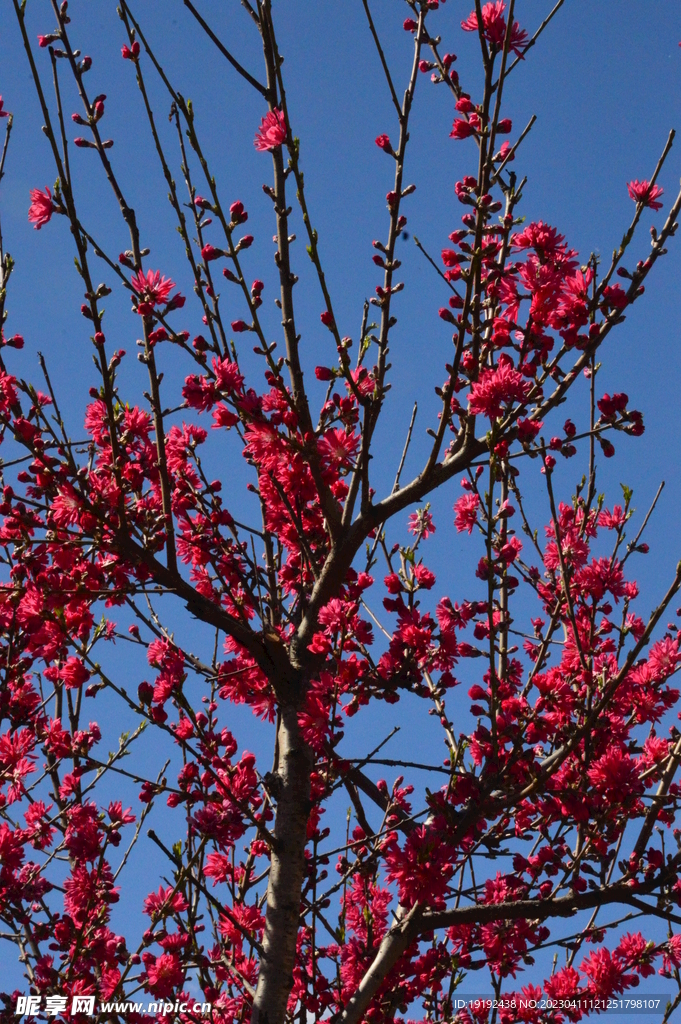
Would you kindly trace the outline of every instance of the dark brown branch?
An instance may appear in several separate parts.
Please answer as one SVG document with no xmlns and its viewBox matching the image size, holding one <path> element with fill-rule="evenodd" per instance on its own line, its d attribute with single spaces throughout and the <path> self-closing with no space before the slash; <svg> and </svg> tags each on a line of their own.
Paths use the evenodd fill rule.
<svg viewBox="0 0 681 1024">
<path fill-rule="evenodd" d="M 222 43 L 207 23 L 189 0 L 183 0 L 184 5 L 191 13 L 206 33 L 217 48 L 240 75 L 267 100 L 269 100 L 270 94 L 267 88 L 254 78 L 233 56 Z"/>
</svg>

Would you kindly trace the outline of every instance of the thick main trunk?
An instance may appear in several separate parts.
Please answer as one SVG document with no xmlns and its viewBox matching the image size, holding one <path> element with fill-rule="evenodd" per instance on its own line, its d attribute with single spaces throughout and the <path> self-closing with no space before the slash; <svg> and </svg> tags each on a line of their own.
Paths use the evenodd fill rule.
<svg viewBox="0 0 681 1024">
<path fill-rule="evenodd" d="M 305 868 L 305 850 L 307 823 L 310 806 L 310 777 L 313 764 L 312 753 L 300 736 L 295 708 L 282 708 L 278 734 L 279 765 L 276 775 L 277 803 L 274 831 L 275 845 L 271 855 L 262 961 L 253 1006 L 251 1024 L 283 1024 L 289 995 L 292 987 L 302 888 Z"/>
</svg>

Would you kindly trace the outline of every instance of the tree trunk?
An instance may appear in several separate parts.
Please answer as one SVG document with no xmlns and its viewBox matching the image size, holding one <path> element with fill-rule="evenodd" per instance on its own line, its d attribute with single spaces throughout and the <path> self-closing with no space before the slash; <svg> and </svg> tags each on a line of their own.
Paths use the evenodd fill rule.
<svg viewBox="0 0 681 1024">
<path fill-rule="evenodd" d="M 264 951 L 253 1006 L 251 1024 L 283 1024 L 289 995 L 292 987 L 305 861 L 306 830 L 310 806 L 310 779 L 313 763 L 312 753 L 299 734 L 296 707 L 283 707 L 278 731 L 278 768 L 275 779 L 277 805 L 274 828 L 275 845 L 272 850 L 263 945 Z"/>
</svg>

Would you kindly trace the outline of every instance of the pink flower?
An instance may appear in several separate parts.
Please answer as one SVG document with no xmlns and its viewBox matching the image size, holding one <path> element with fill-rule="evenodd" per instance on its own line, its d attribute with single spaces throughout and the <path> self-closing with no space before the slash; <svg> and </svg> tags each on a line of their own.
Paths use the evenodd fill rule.
<svg viewBox="0 0 681 1024">
<path fill-rule="evenodd" d="M 657 185 L 652 185 L 646 180 L 641 181 L 633 180 L 626 185 L 630 196 L 636 203 L 652 209 L 656 211 L 662 208 L 662 203 L 656 201 L 663 193 L 663 189 Z"/>
<path fill-rule="evenodd" d="M 4 107 L 4 103 L 2 95 L 0 95 L 0 118 L 4 118 L 9 116 L 9 112 L 4 110 L 3 107 Z"/>
<path fill-rule="evenodd" d="M 286 125 L 283 112 L 275 108 L 262 119 L 260 127 L 256 133 L 254 142 L 255 148 L 259 151 L 270 151 L 283 144 L 286 138 Z"/>
<path fill-rule="evenodd" d="M 434 533 L 436 529 L 430 510 L 426 509 L 420 509 L 409 515 L 408 520 L 407 527 L 410 533 L 424 539 L 428 538 L 429 534 Z"/>
<path fill-rule="evenodd" d="M 493 49 L 499 50 L 503 49 L 506 31 L 506 19 L 502 16 L 506 6 L 503 0 L 485 4 L 482 9 L 483 33 L 485 38 Z M 522 50 L 528 38 L 526 30 L 521 30 L 517 22 L 514 22 L 511 32 L 510 48 L 518 56 L 522 56 Z M 477 11 L 473 11 L 466 20 L 461 22 L 461 26 L 464 31 L 474 32 L 478 30 Z"/>
<path fill-rule="evenodd" d="M 587 773 L 590 782 L 595 789 L 609 793 L 611 799 L 616 793 L 621 794 L 632 795 L 640 791 L 641 785 L 639 781 L 635 761 L 615 745 L 592 764 Z"/>
<path fill-rule="evenodd" d="M 592 952 L 580 965 L 582 972 L 589 978 L 588 990 L 589 994 L 607 998 L 620 993 L 631 983 L 631 977 L 625 974 L 624 965 L 617 959 L 612 957 L 608 949 L 602 948 Z"/>
<path fill-rule="evenodd" d="M 468 400 L 470 413 L 475 415 L 482 414 L 494 419 L 501 415 L 503 405 L 509 402 L 524 401 L 531 387 L 530 382 L 525 380 L 520 372 L 514 369 L 510 358 L 502 355 L 497 368 L 493 370 L 483 370 L 478 381 L 473 384 Z"/>
<path fill-rule="evenodd" d="M 376 145 L 388 154 L 392 154 L 393 151 L 389 136 L 386 134 L 380 134 L 375 140 Z"/>
<path fill-rule="evenodd" d="M 64 682 L 66 689 L 74 689 L 79 687 L 90 678 L 90 673 L 85 667 L 82 661 L 74 656 L 70 656 L 66 661 L 59 671 L 59 676 Z"/>
<path fill-rule="evenodd" d="M 610 530 L 622 528 L 626 521 L 626 516 L 621 505 L 615 505 L 611 513 L 606 508 L 600 512 L 598 518 L 598 525 Z"/>
<path fill-rule="evenodd" d="M 456 514 L 455 521 L 455 525 L 458 532 L 462 532 L 466 529 L 470 536 L 477 521 L 477 512 L 480 502 L 479 496 L 475 493 L 462 495 L 457 501 L 454 506 L 454 510 Z"/>
<path fill-rule="evenodd" d="M 51 219 L 54 209 L 50 190 L 47 186 L 44 193 L 37 189 L 32 189 L 30 192 L 31 204 L 29 208 L 28 216 L 29 222 L 34 223 L 36 231 L 38 230 Z"/>
<path fill-rule="evenodd" d="M 427 590 L 432 589 L 436 581 L 434 573 L 425 566 L 421 564 L 415 567 L 414 572 L 414 576 L 419 586 L 420 587 Z"/>
<path fill-rule="evenodd" d="M 147 271 L 146 276 L 141 270 L 131 278 L 132 288 L 152 306 L 167 303 L 171 290 L 175 287 L 175 282 L 161 275 L 160 271 Z"/>
<path fill-rule="evenodd" d="M 349 434 L 339 428 L 330 428 L 318 442 L 318 449 L 325 462 L 329 465 L 346 468 L 350 466 L 359 446 L 360 438 L 355 433 Z"/>
<path fill-rule="evenodd" d="M 143 912 L 151 917 L 164 917 L 174 913 L 178 913 L 187 909 L 188 905 L 182 893 L 178 892 L 174 892 L 172 886 L 164 889 L 161 885 L 157 892 L 153 892 L 145 898 L 143 906 Z"/>
<path fill-rule="evenodd" d="M 147 977 L 147 985 L 154 995 L 160 998 L 167 997 L 181 987 L 184 979 L 184 973 L 176 953 L 165 953 L 155 959 L 152 954 L 146 954 L 145 962 Z"/>
<path fill-rule="evenodd" d="M 472 135 L 474 131 L 473 125 L 468 121 L 460 119 L 455 119 L 449 136 L 456 139 L 465 139 Z"/>
<path fill-rule="evenodd" d="M 603 306 L 618 309 L 624 308 L 628 303 L 628 299 L 626 294 L 620 285 L 616 284 L 613 286 L 606 286 L 603 291 Z"/>
</svg>

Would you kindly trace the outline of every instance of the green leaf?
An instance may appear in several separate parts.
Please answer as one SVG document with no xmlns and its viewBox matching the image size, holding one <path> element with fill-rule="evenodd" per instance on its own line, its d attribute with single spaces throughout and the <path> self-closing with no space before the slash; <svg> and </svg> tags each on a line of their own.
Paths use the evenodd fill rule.
<svg viewBox="0 0 681 1024">
<path fill-rule="evenodd" d="M 625 484 L 619 483 L 622 490 L 625 503 L 627 505 L 629 504 L 633 495 L 633 490 Z"/>
</svg>

